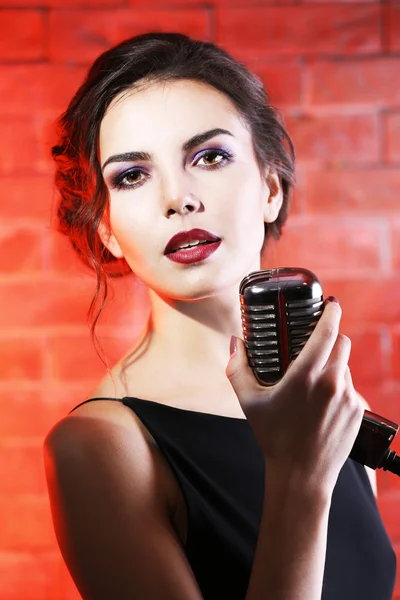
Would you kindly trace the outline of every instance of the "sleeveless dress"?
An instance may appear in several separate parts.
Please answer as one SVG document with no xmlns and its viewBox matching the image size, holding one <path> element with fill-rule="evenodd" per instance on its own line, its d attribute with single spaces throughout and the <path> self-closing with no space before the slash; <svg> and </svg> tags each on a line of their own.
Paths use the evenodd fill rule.
<svg viewBox="0 0 400 600">
<path fill-rule="evenodd" d="M 186 503 L 188 518 L 187 539 L 184 550 L 205 600 L 245 600 L 261 521 L 264 490 L 265 462 L 261 451 L 248 421 L 244 419 L 192 411 L 134 397 L 118 398 L 92 398 L 78 405 L 97 400 L 112 400 L 121 402 L 133 411 L 152 435 L 175 475 Z M 391 600 L 396 577 L 396 557 L 378 511 L 374 495 L 364 467 L 349 458 L 341 470 L 333 493 L 328 525 L 327 550 L 323 584 L 322 600 Z"/>
</svg>

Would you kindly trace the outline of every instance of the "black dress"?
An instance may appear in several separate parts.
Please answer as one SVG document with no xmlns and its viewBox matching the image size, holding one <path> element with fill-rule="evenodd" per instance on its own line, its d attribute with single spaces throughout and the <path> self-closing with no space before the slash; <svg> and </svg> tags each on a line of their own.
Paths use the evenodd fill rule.
<svg viewBox="0 0 400 600">
<path fill-rule="evenodd" d="M 247 420 L 187 410 L 133 397 L 121 398 L 92 398 L 78 405 L 95 400 L 117 400 L 133 410 L 151 434 L 169 463 L 177 479 L 186 502 L 188 518 L 187 540 L 184 550 L 205 600 L 244 600 L 248 586 L 262 513 L 264 486 L 265 462 L 257 441 Z M 322 600 L 391 600 L 396 577 L 396 558 L 378 511 L 374 496 L 365 468 L 349 458 L 342 468 L 333 494 L 329 518 L 327 549 L 323 587 Z"/>
</svg>

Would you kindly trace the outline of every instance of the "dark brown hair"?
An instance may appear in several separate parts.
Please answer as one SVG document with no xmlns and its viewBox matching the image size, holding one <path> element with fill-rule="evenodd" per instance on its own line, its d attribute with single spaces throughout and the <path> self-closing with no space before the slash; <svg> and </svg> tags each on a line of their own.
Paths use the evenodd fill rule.
<svg viewBox="0 0 400 600">
<path fill-rule="evenodd" d="M 55 183 L 61 196 L 57 211 L 59 231 L 69 237 L 74 248 L 83 262 L 95 272 L 97 277 L 96 291 L 88 311 L 88 316 L 93 342 L 97 340 L 94 330 L 108 295 L 108 277 L 118 277 L 129 274 L 131 270 L 125 260 L 115 258 L 102 243 L 97 230 L 102 219 L 109 225 L 108 194 L 101 172 L 97 149 L 99 128 L 106 110 L 115 96 L 131 88 L 141 80 L 152 81 L 166 81 L 176 79 L 186 79 L 200 81 L 224 93 L 233 103 L 251 131 L 255 155 L 260 169 L 270 166 L 279 174 L 283 192 L 283 205 L 275 223 L 266 224 L 263 250 L 269 237 L 279 238 L 288 213 L 291 190 L 294 183 L 294 147 L 277 110 L 271 106 L 262 82 L 244 66 L 222 49 L 211 43 L 192 39 L 184 34 L 154 32 L 136 36 L 122 42 L 103 53 L 95 60 L 84 81 L 57 122 L 58 130 L 58 143 L 52 147 L 52 155 L 56 163 Z M 93 320 L 94 307 L 100 299 L 100 307 Z"/>
</svg>

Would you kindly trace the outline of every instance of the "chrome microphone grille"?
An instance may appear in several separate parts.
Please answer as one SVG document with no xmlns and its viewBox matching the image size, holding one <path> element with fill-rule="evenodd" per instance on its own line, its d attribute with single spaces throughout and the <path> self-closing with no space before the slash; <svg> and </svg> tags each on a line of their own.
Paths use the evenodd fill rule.
<svg viewBox="0 0 400 600">
<path fill-rule="evenodd" d="M 285 318 L 286 316 L 288 334 L 289 356 L 291 362 L 296 358 L 307 341 L 322 314 L 323 308 L 323 296 L 316 299 L 290 301 L 285 304 L 286 309 Z"/>
<path fill-rule="evenodd" d="M 260 375 L 271 373 L 279 374 L 281 370 L 280 365 L 276 313 L 275 315 L 274 304 L 270 304 L 254 306 L 250 306 L 243 303 L 241 306 L 242 328 L 245 343 L 250 366 Z"/>
<path fill-rule="evenodd" d="M 249 363 L 258 381 L 263 385 L 271 385 L 278 382 L 283 376 L 289 365 L 298 355 L 310 336 L 323 310 L 323 302 L 322 289 L 315 275 L 306 269 L 296 268 L 281 268 L 254 272 L 242 279 L 240 291 L 241 315 L 243 338 Z"/>
</svg>

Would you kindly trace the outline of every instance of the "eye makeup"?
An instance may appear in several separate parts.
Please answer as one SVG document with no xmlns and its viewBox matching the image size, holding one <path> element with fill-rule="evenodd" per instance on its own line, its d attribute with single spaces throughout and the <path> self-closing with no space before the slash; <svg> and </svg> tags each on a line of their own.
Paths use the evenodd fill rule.
<svg viewBox="0 0 400 600">
<path fill-rule="evenodd" d="M 233 153 L 225 148 L 215 147 L 217 148 L 208 148 L 200 152 L 195 156 L 194 160 L 198 161 L 207 156 L 218 155 L 222 156 L 223 160 L 217 163 L 209 165 L 210 166 L 201 168 L 219 168 L 225 165 L 226 163 L 231 161 L 235 156 Z"/>
<path fill-rule="evenodd" d="M 117 174 L 113 175 L 110 180 L 110 187 L 117 190 L 128 189 L 139 187 L 143 183 L 143 179 L 137 181 L 133 183 L 127 183 L 127 178 L 131 176 L 135 177 L 137 176 L 148 175 L 144 169 L 138 168 L 131 168 L 127 170 Z"/>
<path fill-rule="evenodd" d="M 215 147 L 211 148 L 208 148 L 197 153 L 192 160 L 192 164 L 204 170 L 215 170 L 224 166 L 235 158 L 235 155 L 229 150 L 225 148 Z M 149 174 L 147 170 L 141 167 L 133 167 L 118 173 L 116 173 L 110 176 L 110 185 L 111 189 L 119 190 L 134 189 L 140 187 L 149 176 Z M 216 163 L 208 165 L 198 165 L 198 162 L 204 158 L 209 159 L 215 156 L 221 156 L 223 159 Z M 136 181 L 129 183 L 127 182 L 129 177 L 140 178 Z"/>
</svg>

